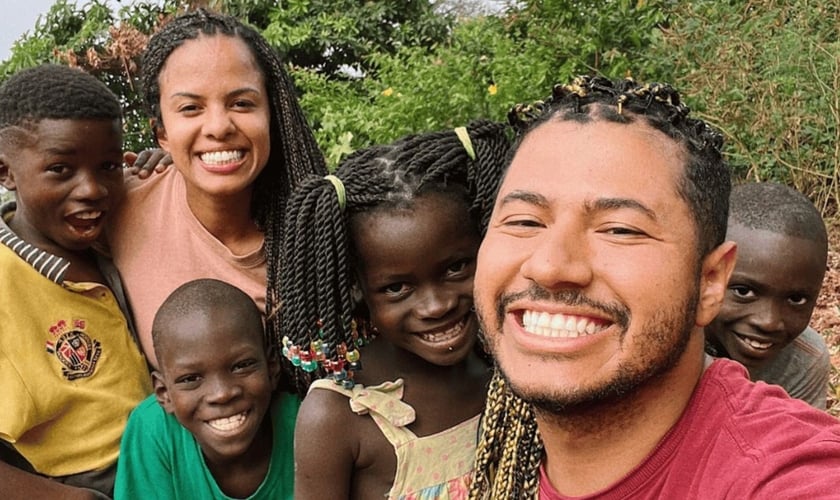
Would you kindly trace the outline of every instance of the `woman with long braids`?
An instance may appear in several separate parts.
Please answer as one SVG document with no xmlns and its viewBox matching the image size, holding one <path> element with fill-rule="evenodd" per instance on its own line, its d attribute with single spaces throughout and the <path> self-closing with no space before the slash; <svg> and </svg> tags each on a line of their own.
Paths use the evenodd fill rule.
<svg viewBox="0 0 840 500">
<path fill-rule="evenodd" d="M 471 479 L 479 416 L 483 408 L 490 371 L 477 340 L 478 325 L 472 306 L 472 282 L 476 254 L 510 141 L 504 124 L 478 121 L 465 128 L 408 137 L 389 145 L 372 147 L 349 156 L 332 176 L 307 178 L 289 201 L 281 278 L 282 318 L 277 341 L 294 368 L 293 375 L 302 396 L 309 390 L 298 415 L 295 434 L 295 499 L 464 498 Z"/>
<path fill-rule="evenodd" d="M 201 9 L 176 16 L 151 38 L 142 58 L 141 84 L 145 103 L 160 147 L 170 154 L 175 166 L 146 180 L 129 179 L 127 197 L 108 233 L 113 257 L 125 280 L 142 347 L 152 367 L 158 367 L 150 339 L 153 316 L 166 297 L 181 284 L 197 278 L 218 278 L 242 289 L 255 300 L 262 311 L 273 311 L 279 306 L 278 287 L 284 207 L 292 188 L 309 174 L 326 175 L 325 163 L 298 103 L 293 85 L 278 56 L 255 30 L 232 17 Z M 277 329 L 277 315 L 268 314 L 267 328 L 270 333 Z"/>
</svg>

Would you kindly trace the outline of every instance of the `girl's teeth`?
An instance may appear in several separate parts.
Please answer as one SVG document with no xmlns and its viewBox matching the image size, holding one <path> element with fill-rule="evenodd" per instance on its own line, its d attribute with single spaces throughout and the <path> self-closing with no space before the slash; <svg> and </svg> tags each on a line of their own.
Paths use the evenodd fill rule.
<svg viewBox="0 0 840 500">
<path fill-rule="evenodd" d="M 441 332 L 425 333 L 420 335 L 423 340 L 431 342 L 440 342 L 448 340 L 458 335 L 463 328 L 467 320 L 462 320 L 457 324 L 452 327 L 445 330 Z"/>
<path fill-rule="evenodd" d="M 746 341 L 751 347 L 762 350 L 770 348 L 773 344 L 769 342 L 761 342 L 751 339 L 746 338 Z"/>
</svg>

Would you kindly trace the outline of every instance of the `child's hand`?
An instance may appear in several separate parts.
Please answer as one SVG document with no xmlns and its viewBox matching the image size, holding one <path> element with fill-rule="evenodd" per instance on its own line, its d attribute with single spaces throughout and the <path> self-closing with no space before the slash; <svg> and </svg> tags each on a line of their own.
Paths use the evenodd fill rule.
<svg viewBox="0 0 840 500">
<path fill-rule="evenodd" d="M 123 156 L 124 162 L 129 166 L 128 170 L 131 175 L 136 175 L 139 179 L 144 179 L 150 176 L 152 172 L 163 173 L 172 163 L 172 158 L 167 152 L 161 149 L 153 149 L 142 150 L 139 154 L 132 152 L 125 152 Z"/>
</svg>

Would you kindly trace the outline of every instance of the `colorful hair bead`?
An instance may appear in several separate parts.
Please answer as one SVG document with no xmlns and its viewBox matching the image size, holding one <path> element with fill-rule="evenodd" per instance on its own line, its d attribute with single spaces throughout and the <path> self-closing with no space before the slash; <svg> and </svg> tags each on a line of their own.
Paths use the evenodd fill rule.
<svg viewBox="0 0 840 500">
<path fill-rule="evenodd" d="M 355 362 L 359 360 L 360 356 L 359 350 L 358 349 L 354 349 L 351 351 L 347 351 L 345 355 L 345 359 L 350 362 Z"/>
<path fill-rule="evenodd" d="M 301 347 L 292 343 L 288 336 L 283 336 L 281 351 L 286 358 L 296 367 L 300 368 L 308 373 L 312 373 L 322 369 L 328 377 L 350 390 L 354 385 L 353 378 L 354 373 L 362 369 L 359 348 L 365 345 L 367 339 L 363 330 L 359 335 L 356 320 L 352 321 L 351 328 L 353 342 L 350 346 L 343 342 L 334 347 L 328 342 L 324 341 L 323 322 L 319 319 L 316 323 L 317 329 L 317 338 L 310 341 L 308 347 Z"/>
</svg>

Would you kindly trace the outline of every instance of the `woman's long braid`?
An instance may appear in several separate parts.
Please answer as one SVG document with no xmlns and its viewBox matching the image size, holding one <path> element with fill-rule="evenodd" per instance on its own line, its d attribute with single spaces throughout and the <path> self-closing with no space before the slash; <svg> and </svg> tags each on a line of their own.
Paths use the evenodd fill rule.
<svg viewBox="0 0 840 500">
<path fill-rule="evenodd" d="M 612 81 L 596 75 L 575 78 L 571 83 L 555 85 L 548 99 L 527 105 L 516 105 L 509 114 L 509 121 L 517 132 L 517 140 L 510 152 L 511 157 L 530 132 L 549 120 L 586 122 L 602 120 L 618 123 L 628 123 L 641 118 L 686 148 L 687 157 L 685 173 L 678 188 L 692 210 L 698 229 L 701 233 L 699 255 L 703 255 L 724 240 L 726 226 L 725 210 L 719 209 L 720 203 L 728 206 L 729 188 L 699 191 L 696 186 L 714 182 L 727 186 L 729 173 L 721 154 L 722 135 L 702 121 L 689 117 L 689 108 L 683 104 L 678 93 L 668 84 L 640 84 L 630 79 Z M 477 453 L 475 478 L 470 491 L 470 500 L 534 498 L 538 493 L 539 468 L 544 452 L 533 411 L 529 405 L 514 394 L 497 367 L 488 396 Z"/>
<path fill-rule="evenodd" d="M 284 337 L 302 349 L 308 349 L 312 340 L 322 340 L 334 349 L 343 343 L 353 350 L 352 324 L 356 319 L 363 322 L 354 299 L 354 276 L 352 267 L 353 244 L 350 240 L 349 225 L 355 215 L 373 210 L 410 206 L 419 194 L 438 191 L 465 198 L 476 214 L 476 220 L 483 220 L 493 207 L 486 202 L 494 198 L 510 142 L 507 126 L 480 120 L 466 127 L 477 156 L 475 161 L 470 159 L 464 146 L 453 131 L 437 132 L 407 137 L 387 146 L 376 146 L 358 151 L 343 161 L 335 174 L 343 183 L 346 205 L 342 211 L 335 187 L 329 179 L 312 176 L 304 180 L 290 198 L 287 208 L 288 217 L 283 246 L 284 263 L 280 279 L 283 302 L 279 330 L 274 330 L 275 341 L 282 346 Z M 304 394 L 314 377 L 328 375 L 323 369 L 310 373 L 286 364 L 300 394 Z"/>
<path fill-rule="evenodd" d="M 235 18 L 201 8 L 176 17 L 164 26 L 151 39 L 143 55 L 141 82 L 147 111 L 157 126 L 165 126 L 161 119 L 159 76 L 170 54 L 185 42 L 203 35 L 224 35 L 238 37 L 251 49 L 254 59 L 262 71 L 270 104 L 270 129 L 271 151 L 267 164 L 254 183 L 251 212 L 255 221 L 265 234 L 265 253 L 267 264 L 266 310 L 268 315 L 267 334 L 272 337 L 279 325 L 276 313 L 279 304 L 279 280 L 285 216 L 285 206 L 292 189 L 308 175 L 325 175 L 327 171 L 323 157 L 298 102 L 294 85 L 280 58 L 257 31 Z"/>
</svg>

